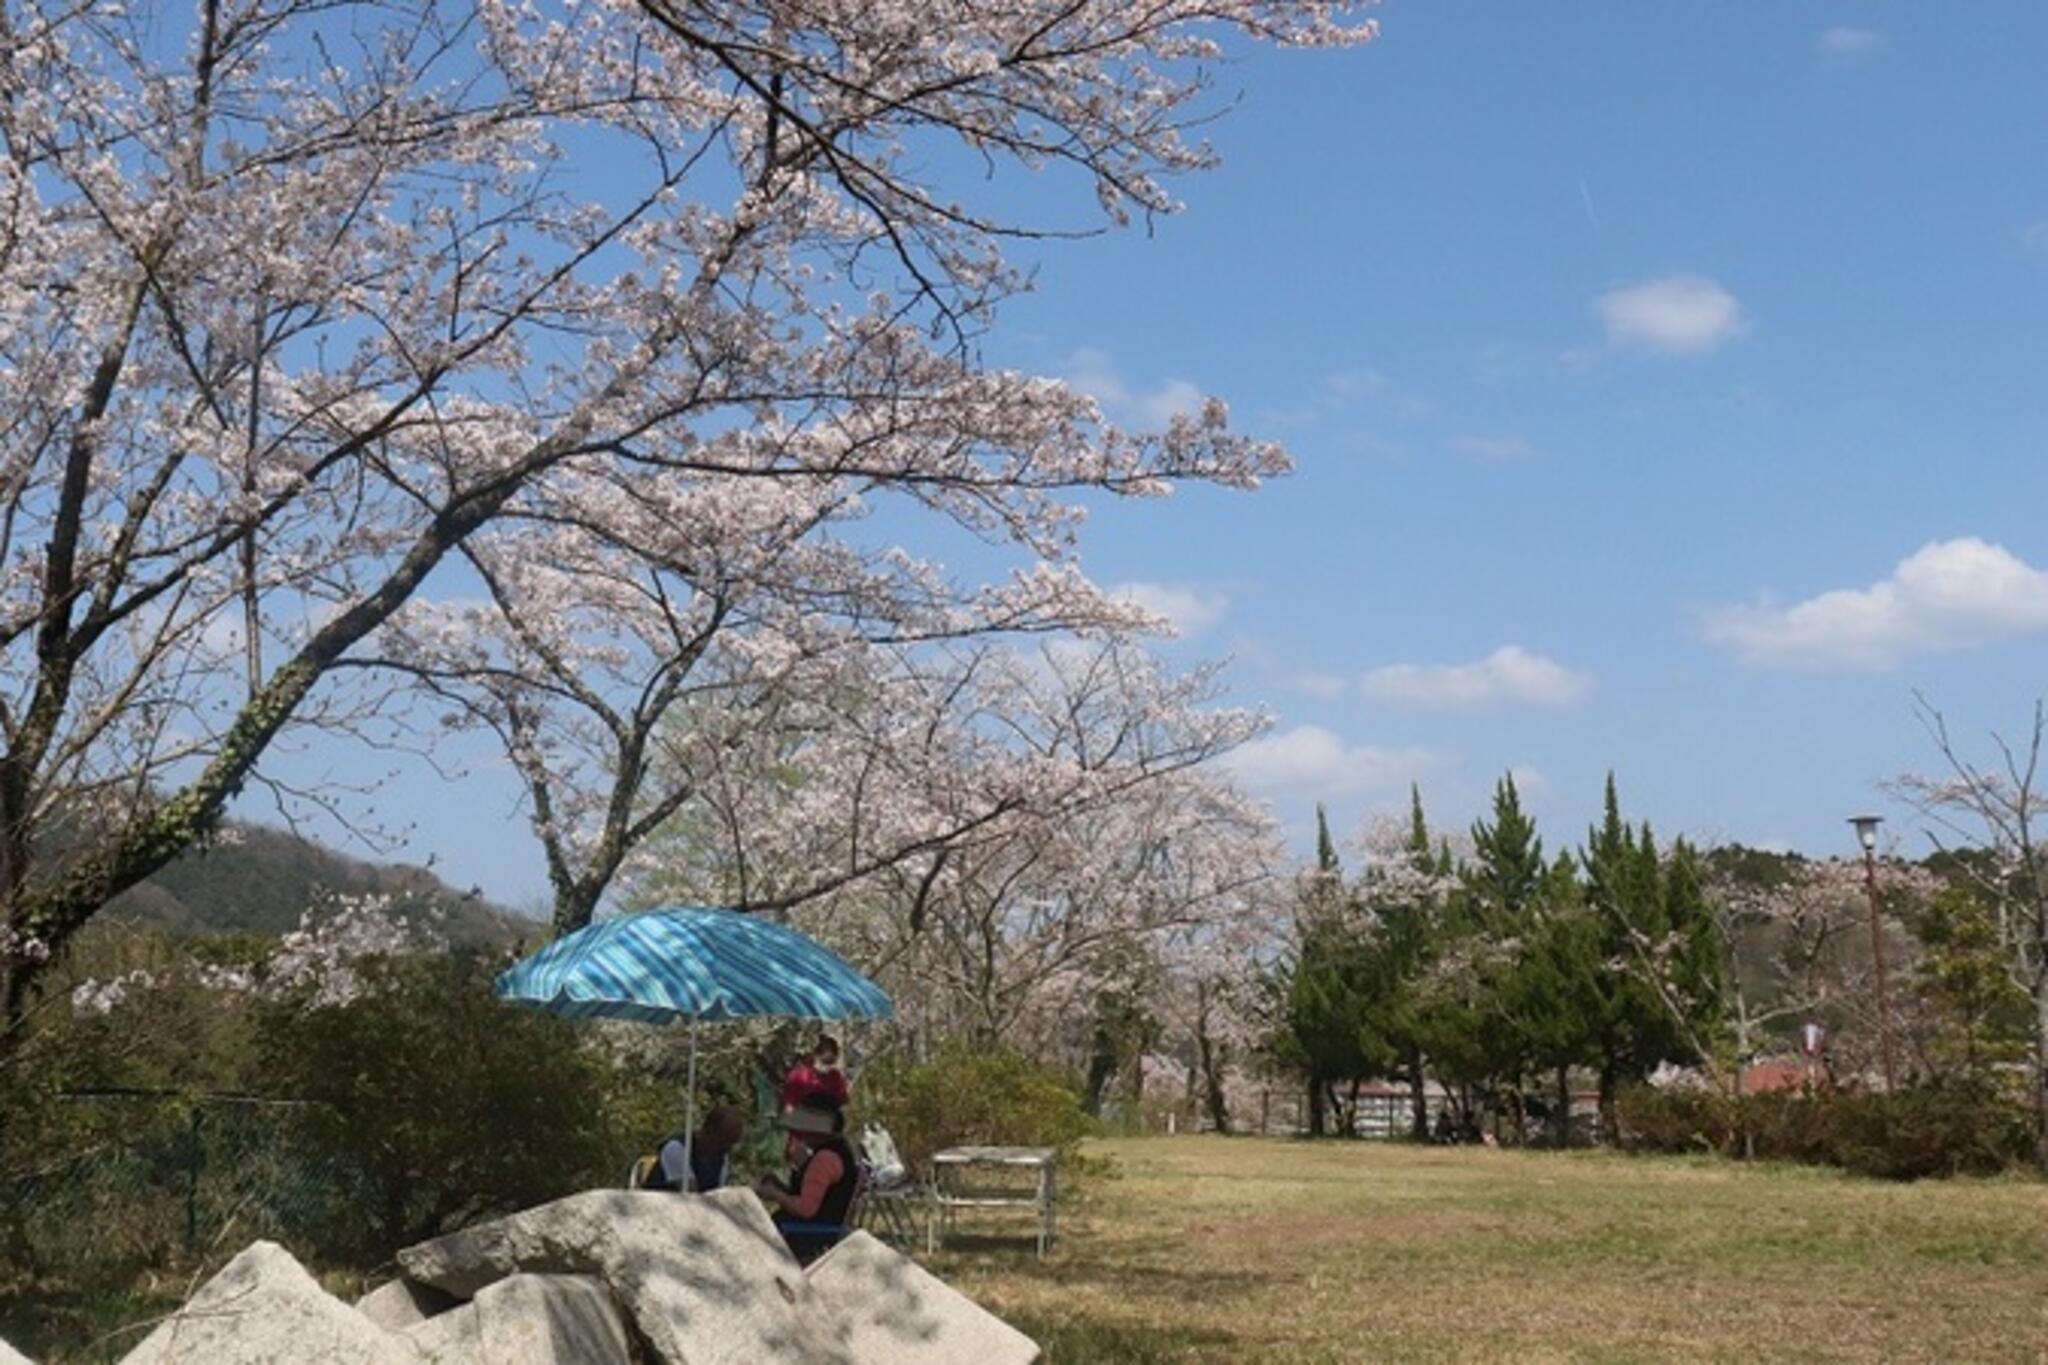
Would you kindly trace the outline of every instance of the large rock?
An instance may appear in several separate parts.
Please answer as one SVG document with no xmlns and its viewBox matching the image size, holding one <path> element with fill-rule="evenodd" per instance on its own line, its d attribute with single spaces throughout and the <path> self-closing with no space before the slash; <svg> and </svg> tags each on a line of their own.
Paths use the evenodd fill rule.
<svg viewBox="0 0 2048 1365">
<path fill-rule="evenodd" d="M 425 1320 L 406 1331 L 406 1336 L 430 1365 L 472 1365 L 480 1359 L 481 1336 L 477 1313 L 473 1305 L 464 1304 L 457 1308 Z"/>
<path fill-rule="evenodd" d="M 390 1281 L 358 1299 L 354 1308 L 377 1325 L 392 1331 L 402 1331 L 460 1306 L 462 1301 L 447 1293 L 400 1277 Z"/>
<path fill-rule="evenodd" d="M 847 1346 L 857 1365 L 953 1365 L 957 1361 L 979 1365 L 1030 1365 L 1040 1354 L 1032 1340 L 867 1232 L 854 1232 L 810 1266 L 805 1274 L 825 1305 L 845 1325 Z"/>
<path fill-rule="evenodd" d="M 518 1274 L 484 1288 L 472 1303 L 420 1323 L 408 1335 L 434 1365 L 631 1365 L 632 1357 L 628 1336 L 607 1287 L 596 1279 L 580 1276 Z"/>
<path fill-rule="evenodd" d="M 260 1241 L 251 1244 L 208 1281 L 177 1314 L 164 1322 L 125 1358 L 124 1365 L 271 1365 L 288 1360 L 296 1365 L 420 1365 L 421 1355 L 411 1342 L 374 1324 L 350 1306 L 326 1293 L 298 1262 L 274 1242 Z"/>
<path fill-rule="evenodd" d="M 523 1272 L 598 1276 L 603 1279 L 660 1365 L 748 1365 L 768 1361 L 802 1365 L 851 1365 L 836 1321 L 789 1254 L 764 1207 L 749 1189 L 725 1189 L 701 1196 L 642 1191 L 594 1191 L 567 1198 L 406 1249 L 397 1258 L 406 1278 L 468 1299 L 498 1280 Z"/>
</svg>

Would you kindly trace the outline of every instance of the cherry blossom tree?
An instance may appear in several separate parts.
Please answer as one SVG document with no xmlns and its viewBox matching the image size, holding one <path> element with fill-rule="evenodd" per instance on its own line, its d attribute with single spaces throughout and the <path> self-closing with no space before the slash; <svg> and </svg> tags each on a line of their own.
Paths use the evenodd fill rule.
<svg viewBox="0 0 2048 1365">
<path fill-rule="evenodd" d="M 1269 867 L 1277 873 L 1235 889 L 1234 897 L 1205 922 L 1170 937 L 1163 946 L 1155 994 L 1169 1046 L 1188 1061 L 1192 1082 L 1199 1087 L 1199 1102 L 1214 1131 L 1228 1133 L 1248 1091 L 1247 1070 L 1267 1032 L 1265 1009 L 1256 973 L 1283 953 L 1288 920 L 1287 881 L 1276 872 L 1284 865 L 1277 849 L 1254 842 L 1255 830 L 1240 828 L 1232 862 L 1242 868 Z"/>
<path fill-rule="evenodd" d="M 1728 1091 L 1742 1093 L 1744 1067 L 1795 1021 L 1815 1021 L 1826 1029 L 1832 1063 L 1860 1073 L 1876 1063 L 1881 1020 L 1870 947 L 1870 905 L 1862 863 L 1833 858 L 1797 861 L 1783 879 L 1764 886 L 1722 877 L 1709 887 L 1708 900 L 1734 961 L 1723 977 L 1735 1053 L 1733 1072 L 1721 1076 L 1711 1039 L 1695 1037 L 1691 1041 Z M 1912 963 L 1909 938 L 1896 930 L 1896 922 L 1934 891 L 1937 881 L 1924 870 L 1887 857 L 1881 873 L 1888 956 L 1896 962 L 1897 981 L 1907 981 Z M 1675 966 L 1678 944 L 1636 941 L 1632 964 L 1681 1026 L 1688 1006 Z M 1883 1022 L 1901 1037 L 1911 1030 L 1913 1005 L 1906 992 L 1894 986 Z M 1737 954 L 1736 944 L 1752 945 Z"/>
<path fill-rule="evenodd" d="M 573 543 L 545 550 L 527 543 L 517 561 L 496 561 L 472 549 L 468 557 L 489 592 L 481 601 L 413 603 L 383 636 L 374 666 L 410 675 L 446 707 L 443 724 L 494 733 L 523 783 L 554 889 L 554 928 L 561 933 L 586 925 L 636 848 L 668 822 L 694 812 L 729 831 L 775 795 L 799 745 L 811 805 L 835 787 L 835 763 L 871 780 L 878 765 L 916 765 L 937 737 L 888 718 L 916 713 L 932 699 L 917 654 L 937 642 L 1085 628 L 1111 638 L 1153 625 L 1128 605 L 1103 599 L 1074 574 L 1047 570 L 969 594 L 894 578 L 845 546 L 807 541 L 820 524 L 815 511 L 779 505 L 763 510 L 780 523 L 753 531 L 756 552 L 734 562 L 747 537 L 742 510 L 707 508 L 689 520 L 706 542 L 701 563 L 718 565 L 692 581 L 674 580 Z M 854 876 L 946 842 L 951 824 L 898 819 L 887 822 L 896 842 L 860 841 Z M 752 859 L 742 856 L 726 899 L 750 907 L 770 894 Z M 786 860 L 777 859 L 779 894 L 845 873 L 844 859 L 821 871 Z M 882 804 L 884 787 L 866 779 L 844 798 L 866 812 Z M 871 817 L 852 826 L 855 835 L 879 831 Z"/>
<path fill-rule="evenodd" d="M 1215 668 L 1175 675 L 1133 642 L 1112 637 L 1085 643 L 1064 639 L 1028 651 L 986 644 L 913 651 L 857 686 L 787 703 L 777 729 L 757 724 L 738 742 L 711 746 L 713 765 L 697 774 L 702 795 L 675 827 L 649 843 L 629 880 L 639 901 L 694 899 L 789 913 L 891 987 L 913 1039 L 955 1035 L 1009 1042 L 1046 1056 L 1070 1046 L 1103 990 L 1150 997 L 1171 964 L 1211 944 L 1277 863 L 1267 818 L 1216 775 L 1211 761 L 1262 729 L 1263 715 L 1215 705 Z"/>
<path fill-rule="evenodd" d="M 2048 739 L 2048 707 L 2037 701 L 2028 731 L 2017 741 L 1992 734 L 1987 758 L 1973 758 L 1953 737 L 1944 716 L 1923 698 L 1917 698 L 1920 717 L 1941 756 L 1943 770 L 1934 774 L 1909 774 L 1896 779 L 1891 788 L 1922 811 L 1929 840 L 1964 883 L 1991 908 L 2004 964 L 2012 983 L 2033 1005 L 2031 1070 L 2040 1167 L 2048 1171 L 2048 870 L 2039 834 L 2043 811 L 2041 772 L 2044 739 Z"/>
<path fill-rule="evenodd" d="M 531 786 L 564 920 L 574 920 L 673 794 L 638 787 L 650 736 L 719 631 L 810 600 L 858 631 L 900 609 L 883 634 L 1103 610 L 1072 564 L 1081 490 L 1147 497 L 1189 478 L 1245 487 L 1285 466 L 1277 447 L 1233 433 L 1218 402 L 1151 435 L 1121 432 L 1064 385 L 983 365 L 977 343 L 1023 278 L 1004 247 L 1075 225 L 1011 222 L 964 200 L 938 168 L 960 162 L 1089 188 L 1112 223 L 1172 210 L 1167 181 L 1212 161 L 1185 133 L 1226 37 L 1333 45 L 1371 36 L 1344 0 L 1217 0 L 681 4 L 674 1 L 199 0 L 189 12 L 149 0 L 15 1 L 0 14 L 0 376 L 0 992 L 16 1019 L 38 973 L 106 900 L 205 837 L 231 799 L 255 782 L 299 798 L 266 760 L 283 736 L 320 727 L 387 744 L 414 733 L 414 683 L 429 679 L 461 717 L 500 729 Z M 964 586 L 849 523 L 886 500 L 1013 548 L 1023 562 L 1014 582 Z M 628 780 L 597 801 L 558 793 L 552 760 L 567 742 L 557 707 L 584 717 L 578 739 Z M 471 597 L 498 614 L 475 655 L 447 637 Z"/>
</svg>

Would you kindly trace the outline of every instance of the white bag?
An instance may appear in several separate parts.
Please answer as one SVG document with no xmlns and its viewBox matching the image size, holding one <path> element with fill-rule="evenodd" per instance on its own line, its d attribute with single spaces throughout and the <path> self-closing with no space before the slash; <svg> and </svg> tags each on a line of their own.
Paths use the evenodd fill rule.
<svg viewBox="0 0 2048 1365">
<path fill-rule="evenodd" d="M 862 1156 L 871 1171 L 871 1184 L 882 1187 L 901 1183 L 907 1179 L 907 1173 L 895 1143 L 887 1131 L 874 1123 L 863 1125 L 860 1147 Z"/>
</svg>

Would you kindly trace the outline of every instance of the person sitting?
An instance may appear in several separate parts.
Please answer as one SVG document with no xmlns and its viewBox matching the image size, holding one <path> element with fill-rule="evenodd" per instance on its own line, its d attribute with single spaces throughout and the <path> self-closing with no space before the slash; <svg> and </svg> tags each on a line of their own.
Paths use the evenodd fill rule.
<svg viewBox="0 0 2048 1365">
<path fill-rule="evenodd" d="M 788 1156 L 794 1173 L 786 1183 L 766 1176 L 754 1185 L 799 1264 L 807 1264 L 844 1237 L 861 1176 L 855 1154 L 843 1135 L 844 1112 L 824 1098 L 812 1096 L 787 1111 L 782 1118 Z"/>
<path fill-rule="evenodd" d="M 686 1144 L 683 1131 L 673 1135 L 659 1147 L 655 1164 L 640 1184 L 641 1188 L 706 1193 L 722 1187 L 730 1177 L 730 1155 L 745 1136 L 746 1116 L 734 1105 L 722 1104 L 712 1108 Z"/>
<path fill-rule="evenodd" d="M 781 1106 L 786 1113 L 810 1098 L 820 1098 L 843 1110 L 849 1102 L 850 1096 L 847 1076 L 840 1066 L 840 1045 L 833 1036 L 821 1034 L 810 1053 L 789 1070 L 781 1089 Z"/>
</svg>

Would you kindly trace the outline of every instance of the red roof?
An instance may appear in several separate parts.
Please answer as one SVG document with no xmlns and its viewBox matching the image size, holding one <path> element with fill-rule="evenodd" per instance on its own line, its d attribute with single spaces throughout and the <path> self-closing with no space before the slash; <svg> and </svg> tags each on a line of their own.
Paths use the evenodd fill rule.
<svg viewBox="0 0 2048 1365">
<path fill-rule="evenodd" d="M 1805 1062 L 1792 1060 L 1765 1060 L 1750 1064 L 1743 1072 L 1742 1082 L 1744 1093 L 1756 1094 L 1803 1090 L 1811 1080 L 1817 1084 L 1823 1084 L 1826 1076 L 1817 1070 L 1810 1072 Z"/>
</svg>

